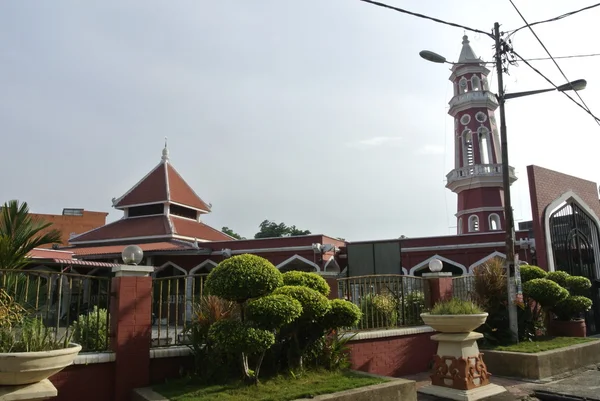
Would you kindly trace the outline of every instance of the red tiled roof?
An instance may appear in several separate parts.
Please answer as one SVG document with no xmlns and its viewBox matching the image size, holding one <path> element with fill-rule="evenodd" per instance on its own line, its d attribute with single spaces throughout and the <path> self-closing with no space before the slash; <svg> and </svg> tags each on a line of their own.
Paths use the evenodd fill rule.
<svg viewBox="0 0 600 401">
<path fill-rule="evenodd" d="M 120 255 L 123 250 L 127 245 L 108 245 L 106 246 L 80 247 L 72 248 L 72 252 L 77 256 L 102 255 Z M 179 243 L 165 241 L 160 242 L 144 243 L 136 244 L 144 251 L 162 251 L 178 249 L 191 249 L 191 246 L 189 247 Z"/>
<path fill-rule="evenodd" d="M 73 253 L 69 251 L 48 249 L 35 248 L 29 252 L 27 256 L 34 259 L 49 259 L 53 258 L 68 259 L 72 259 Z"/>
<path fill-rule="evenodd" d="M 143 237 L 162 236 L 167 236 L 171 234 L 168 218 L 162 214 L 157 216 L 151 216 L 131 218 L 125 218 L 96 229 L 84 233 L 70 240 L 70 243 L 75 244 L 83 242 L 87 242 L 107 240 L 114 240 Z"/>
<path fill-rule="evenodd" d="M 209 241 L 231 241 L 233 238 L 201 222 L 191 220 L 171 215 L 169 216 L 172 223 L 175 234 L 182 236 Z"/>
<path fill-rule="evenodd" d="M 162 202 L 174 202 L 188 207 L 206 212 L 210 212 L 210 206 L 199 197 L 175 169 L 166 156 L 161 162 L 126 193 L 120 198 L 113 202 L 113 206 L 118 209 L 122 209 L 130 206 Z"/>
</svg>

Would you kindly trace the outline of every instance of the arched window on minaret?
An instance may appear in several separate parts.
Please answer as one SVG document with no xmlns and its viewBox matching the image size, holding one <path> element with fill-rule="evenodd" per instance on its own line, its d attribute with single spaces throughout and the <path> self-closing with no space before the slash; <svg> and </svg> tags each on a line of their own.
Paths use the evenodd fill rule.
<svg viewBox="0 0 600 401">
<path fill-rule="evenodd" d="M 463 229 L 462 225 L 463 221 L 462 217 L 459 217 L 458 222 L 458 235 L 461 235 L 463 233 Z"/>
<path fill-rule="evenodd" d="M 499 230 L 501 229 L 500 222 L 500 218 L 498 214 L 494 213 L 493 213 L 488 216 L 489 223 L 489 229 L 492 231 Z"/>
<path fill-rule="evenodd" d="M 474 164 L 473 136 L 472 133 L 469 129 L 465 129 L 462 134 L 464 141 L 464 150 L 463 154 L 465 155 L 464 166 L 473 166 Z"/>
<path fill-rule="evenodd" d="M 462 77 L 459 81 L 459 91 L 460 93 L 464 93 L 468 91 L 467 83 L 467 79 L 464 77 Z"/>
<path fill-rule="evenodd" d="M 479 219 L 477 215 L 471 215 L 469 218 L 468 222 L 469 228 L 468 226 L 469 232 L 478 232 L 480 228 L 479 225 Z"/>
<path fill-rule="evenodd" d="M 472 91 L 477 91 L 481 90 L 480 78 L 476 75 L 473 75 L 471 78 Z"/>
<path fill-rule="evenodd" d="M 482 126 L 478 128 L 478 134 L 480 142 L 479 141 L 480 147 L 479 145 L 481 156 L 481 164 L 490 164 L 491 162 L 489 144 L 489 132 L 487 128 Z"/>
<path fill-rule="evenodd" d="M 482 81 L 483 83 L 483 90 L 485 91 L 489 91 L 489 86 L 488 81 L 486 77 L 484 77 Z"/>
</svg>

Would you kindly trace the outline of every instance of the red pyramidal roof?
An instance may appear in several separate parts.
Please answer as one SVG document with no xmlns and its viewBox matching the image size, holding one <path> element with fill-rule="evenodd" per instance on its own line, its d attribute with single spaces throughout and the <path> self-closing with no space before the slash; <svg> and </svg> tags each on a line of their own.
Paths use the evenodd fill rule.
<svg viewBox="0 0 600 401">
<path fill-rule="evenodd" d="M 161 162 L 143 178 L 127 192 L 122 197 L 113 200 L 113 207 L 119 209 L 123 209 L 134 206 L 166 202 L 179 204 L 206 213 L 210 213 L 210 205 L 203 201 L 186 182 L 171 164 L 169 160 L 167 147 L 165 145 Z"/>
</svg>

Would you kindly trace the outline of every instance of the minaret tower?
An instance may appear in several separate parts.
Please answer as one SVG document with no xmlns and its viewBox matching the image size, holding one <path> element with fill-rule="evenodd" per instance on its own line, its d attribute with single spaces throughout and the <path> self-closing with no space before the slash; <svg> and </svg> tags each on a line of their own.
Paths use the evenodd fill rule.
<svg viewBox="0 0 600 401">
<path fill-rule="evenodd" d="M 487 76 L 490 72 L 483 61 L 475 56 L 467 36 L 465 35 L 462 42 L 462 49 L 457 63 L 453 65 L 452 73 L 449 79 L 453 82 L 454 95 L 449 104 L 449 113 L 454 119 L 455 159 L 455 168 L 448 174 L 446 187 L 458 195 L 457 218 L 457 230 L 459 235 L 464 234 L 498 231 L 504 229 L 504 210 L 501 153 L 499 135 L 494 113 L 498 105 L 496 96 L 489 90 Z M 514 168 L 510 167 L 510 184 L 516 180 Z"/>
</svg>

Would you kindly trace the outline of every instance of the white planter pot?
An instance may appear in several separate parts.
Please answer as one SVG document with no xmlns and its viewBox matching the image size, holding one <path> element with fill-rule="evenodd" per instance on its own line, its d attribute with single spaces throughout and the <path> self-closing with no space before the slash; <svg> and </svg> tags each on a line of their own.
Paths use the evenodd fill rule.
<svg viewBox="0 0 600 401">
<path fill-rule="evenodd" d="M 422 313 L 421 316 L 425 324 L 431 327 L 435 330 L 442 333 L 467 333 L 472 331 L 484 324 L 488 316 L 488 313 L 475 314 L 469 315 L 432 315 L 428 313 Z"/>
<path fill-rule="evenodd" d="M 48 378 L 62 370 L 73 363 L 74 359 L 81 350 L 81 346 L 77 344 L 71 343 L 68 348 L 49 351 L 31 352 L 0 353 L 0 385 L 20 385 L 36 383 Z"/>
</svg>

